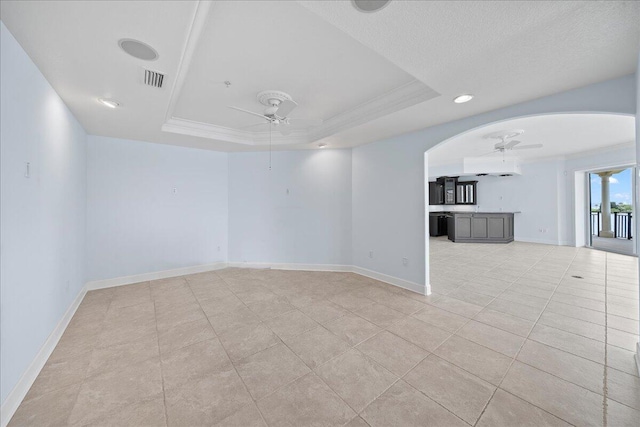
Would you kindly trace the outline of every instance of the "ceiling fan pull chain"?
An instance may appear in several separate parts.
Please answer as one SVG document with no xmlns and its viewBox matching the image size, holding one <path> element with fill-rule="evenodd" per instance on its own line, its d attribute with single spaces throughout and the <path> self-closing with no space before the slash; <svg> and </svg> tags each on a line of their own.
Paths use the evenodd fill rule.
<svg viewBox="0 0 640 427">
<path fill-rule="evenodd" d="M 272 147 L 272 124 L 270 121 L 269 126 L 269 171 L 271 171 L 272 165 L 272 151 L 271 153 Z"/>
</svg>

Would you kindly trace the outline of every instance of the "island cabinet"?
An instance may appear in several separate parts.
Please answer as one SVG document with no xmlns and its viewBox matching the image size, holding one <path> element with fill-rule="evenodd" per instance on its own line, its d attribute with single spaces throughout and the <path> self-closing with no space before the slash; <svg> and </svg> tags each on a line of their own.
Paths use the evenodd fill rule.
<svg viewBox="0 0 640 427">
<path fill-rule="evenodd" d="M 481 243 L 507 243 L 514 241 L 514 214 L 502 212 L 496 213 L 460 213 L 450 212 L 448 218 L 447 230 L 449 240 L 454 242 Z"/>
</svg>

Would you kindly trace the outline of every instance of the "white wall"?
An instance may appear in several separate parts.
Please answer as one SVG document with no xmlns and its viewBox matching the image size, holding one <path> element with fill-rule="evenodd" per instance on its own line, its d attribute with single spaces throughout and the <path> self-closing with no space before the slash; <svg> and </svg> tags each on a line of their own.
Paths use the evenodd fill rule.
<svg viewBox="0 0 640 427">
<path fill-rule="evenodd" d="M 143 142 L 102 137 L 89 136 L 87 158 L 87 274 L 89 280 L 107 279 L 225 261 L 227 253 L 228 173 L 227 154 L 223 153 Z"/>
<path fill-rule="evenodd" d="M 628 76 L 622 78 L 542 98 L 502 109 L 425 129 L 421 131 L 357 147 L 353 151 L 353 261 L 355 265 L 420 284 L 425 284 L 425 258 L 424 159 L 424 152 L 451 137 L 465 131 L 493 122 L 521 116 L 559 112 L 606 112 L 635 114 L 635 76 Z M 567 192 L 561 185 L 558 191 L 558 200 L 562 201 Z M 567 230 L 563 227 L 559 232 L 563 241 Z M 407 267 L 402 264 L 403 256 L 409 259 Z M 368 258 L 369 251 L 374 251 L 374 258 Z"/>
<path fill-rule="evenodd" d="M 233 153 L 229 155 L 229 227 L 230 239 L 229 262 L 243 262 L 351 265 L 351 150 L 278 151 L 272 154 L 272 169 L 269 171 L 269 153 Z"/>
<path fill-rule="evenodd" d="M 85 184 L 86 166 L 85 155 L 86 133 L 4 25 L 0 22 L 0 123 L 1 190 L 0 195 L 0 322 L 0 396 L 3 403 L 83 286 L 85 258 Z M 25 177 L 25 163 L 30 162 L 30 178 Z"/>
</svg>

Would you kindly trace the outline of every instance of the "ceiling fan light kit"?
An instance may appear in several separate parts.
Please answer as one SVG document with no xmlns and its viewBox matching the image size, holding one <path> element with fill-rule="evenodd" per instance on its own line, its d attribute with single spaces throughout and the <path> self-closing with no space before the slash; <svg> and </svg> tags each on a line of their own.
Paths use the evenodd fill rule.
<svg viewBox="0 0 640 427">
<path fill-rule="evenodd" d="M 291 131 L 287 126 L 291 125 L 291 121 L 297 122 L 302 125 L 306 123 L 307 126 L 317 126 L 322 124 L 322 120 L 306 119 L 290 118 L 289 115 L 298 105 L 289 94 L 276 90 L 267 90 L 257 93 L 257 99 L 262 105 L 266 106 L 264 113 L 259 113 L 233 106 L 229 106 L 229 108 L 255 116 L 262 118 L 265 122 L 246 126 L 247 127 L 252 127 L 265 124 L 274 125 L 287 125 L 285 126 L 279 126 L 278 129 L 282 135 L 289 135 Z"/>
</svg>

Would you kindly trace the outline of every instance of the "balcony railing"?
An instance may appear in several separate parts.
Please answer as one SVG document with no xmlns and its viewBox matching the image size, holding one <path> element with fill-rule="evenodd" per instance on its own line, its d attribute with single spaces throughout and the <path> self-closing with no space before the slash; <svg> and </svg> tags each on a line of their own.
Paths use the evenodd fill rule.
<svg viewBox="0 0 640 427">
<path fill-rule="evenodd" d="M 611 223 L 615 238 L 627 239 L 632 240 L 633 218 L 632 213 L 628 212 L 613 212 L 611 215 Z M 591 229 L 593 234 L 599 236 L 602 229 L 602 219 L 601 212 L 591 212 Z"/>
</svg>

